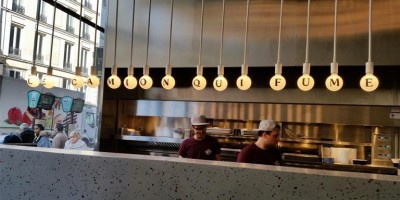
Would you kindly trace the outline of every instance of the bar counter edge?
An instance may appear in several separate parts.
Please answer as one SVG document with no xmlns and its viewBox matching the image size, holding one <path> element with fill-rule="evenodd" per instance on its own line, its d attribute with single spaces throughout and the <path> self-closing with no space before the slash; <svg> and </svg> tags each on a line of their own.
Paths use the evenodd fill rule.
<svg viewBox="0 0 400 200">
<path fill-rule="evenodd" d="M 15 146 L 11 145 L 0 145 L 0 199 L 263 199 L 267 198 L 276 199 L 398 199 L 400 195 L 400 176 L 321 170 L 288 167 L 214 161 L 209 161 L 152 156 L 88 151 L 53 149 Z"/>
</svg>

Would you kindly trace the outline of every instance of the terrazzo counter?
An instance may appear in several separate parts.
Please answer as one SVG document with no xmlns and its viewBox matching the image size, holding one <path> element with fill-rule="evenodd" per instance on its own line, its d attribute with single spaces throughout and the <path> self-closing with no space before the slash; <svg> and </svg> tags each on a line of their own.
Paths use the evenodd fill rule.
<svg viewBox="0 0 400 200">
<path fill-rule="evenodd" d="M 177 200 L 198 199 L 204 200 L 225 199 L 250 200 L 263 199 L 385 199 L 400 199 L 400 176 L 330 171 L 287 167 L 282 167 L 213 161 L 206 161 L 163 157 L 71 150 L 45 149 L 41 148 L 0 145 L 0 200 L 17 199 L 38 199 L 42 200 L 65 199 L 140 199 L 159 200 L 173 199 Z"/>
</svg>

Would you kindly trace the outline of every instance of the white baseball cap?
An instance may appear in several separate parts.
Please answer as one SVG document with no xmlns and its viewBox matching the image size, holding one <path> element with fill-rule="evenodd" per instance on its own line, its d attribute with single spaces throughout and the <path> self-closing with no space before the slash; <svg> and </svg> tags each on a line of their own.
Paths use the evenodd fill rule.
<svg viewBox="0 0 400 200">
<path fill-rule="evenodd" d="M 273 120 L 272 120 L 266 119 L 268 120 L 262 120 L 259 125 L 259 129 L 257 130 L 262 131 L 271 131 L 275 128 L 276 124 L 277 123 Z"/>
<path fill-rule="evenodd" d="M 195 115 L 191 117 L 191 124 L 197 126 L 206 125 L 210 124 L 206 122 L 206 118 L 205 115 Z"/>
</svg>

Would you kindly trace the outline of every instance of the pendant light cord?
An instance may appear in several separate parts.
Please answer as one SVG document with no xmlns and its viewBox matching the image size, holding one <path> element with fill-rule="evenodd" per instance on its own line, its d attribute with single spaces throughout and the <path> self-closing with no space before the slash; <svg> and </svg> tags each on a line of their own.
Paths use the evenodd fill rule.
<svg viewBox="0 0 400 200">
<path fill-rule="evenodd" d="M 307 16 L 307 24 L 306 39 L 306 50 L 305 63 L 308 63 L 309 61 L 309 31 L 310 15 L 310 1 L 312 0 L 308 0 Z"/>
<path fill-rule="evenodd" d="M 81 34 L 81 25 L 82 11 L 83 7 L 82 9 L 83 5 L 82 7 L 82 1 L 80 4 L 80 11 L 79 24 L 78 39 L 78 51 L 77 55 L 78 53 L 77 58 L 77 67 L 80 67 L 79 61 L 80 59 L 80 50 Z"/>
<path fill-rule="evenodd" d="M 56 6 L 57 0 L 55 0 L 54 3 L 53 19 L 52 28 L 51 38 L 50 49 L 50 55 L 49 64 L 49 68 L 52 68 L 52 59 L 53 43 L 54 38 L 55 24 L 56 10 Z"/>
<path fill-rule="evenodd" d="M 204 21 L 203 23 L 204 19 L 204 0 L 202 0 L 201 13 L 201 28 L 200 37 L 199 52 L 199 65 L 201 65 L 202 56 L 202 52 L 203 38 L 203 31 Z"/>
<path fill-rule="evenodd" d="M 222 20 L 221 35 L 221 40 L 220 55 L 220 65 L 222 65 L 222 61 L 224 45 L 224 28 L 225 12 L 225 0 L 223 0 L 222 13 Z"/>
<path fill-rule="evenodd" d="M 372 0 L 369 0 L 369 36 L 368 41 L 369 39 L 368 44 L 369 42 L 368 47 L 368 62 L 371 62 L 372 61 L 371 54 L 372 54 L 371 51 L 372 35 Z"/>
<path fill-rule="evenodd" d="M 150 30 L 151 10 L 151 6 L 152 2 L 153 1 L 149 0 L 149 6 L 148 23 L 147 38 L 146 53 L 146 57 L 145 66 L 149 65 L 148 64 L 148 60 L 149 48 L 149 44 Z"/>
<path fill-rule="evenodd" d="M 119 0 L 116 0 L 116 12 L 115 27 L 115 36 L 114 41 L 115 39 L 114 58 L 114 68 L 116 65 L 116 55 L 117 47 L 117 43 L 118 27 L 117 29 L 118 25 L 118 16 L 119 4 Z"/>
<path fill-rule="evenodd" d="M 334 47 L 333 52 L 333 63 L 336 63 L 337 61 L 336 53 L 337 39 L 336 41 L 337 35 L 337 16 L 338 4 L 338 0 L 335 0 L 335 7 L 334 24 L 334 39 L 333 44 L 334 42 L 333 47 Z"/>
<path fill-rule="evenodd" d="M 93 55 L 93 66 L 95 66 L 96 62 L 96 54 L 97 56 L 96 50 L 97 34 L 97 29 L 98 17 L 99 1 L 100 0 L 97 0 L 96 12 L 95 27 L 94 33 L 95 33 L 94 43 L 93 52 L 94 50 Z"/>
<path fill-rule="evenodd" d="M 249 14 L 249 1 L 251 0 L 247 0 L 246 15 L 245 33 L 245 37 L 244 48 L 243 64 L 246 64 L 247 60 L 247 46 L 248 34 L 248 30 Z"/>
<path fill-rule="evenodd" d="M 281 0 L 280 13 L 279 29 L 278 38 L 278 43 L 277 58 L 277 64 L 280 63 L 280 58 L 281 42 L 281 32 L 282 26 L 283 10 L 283 0 Z"/>
<path fill-rule="evenodd" d="M 173 19 L 173 13 L 174 9 L 173 11 L 174 5 L 174 0 L 171 0 L 171 11 L 170 22 L 169 43 L 168 58 L 168 65 L 172 64 L 171 63 L 171 51 L 172 35 Z"/>
<path fill-rule="evenodd" d="M 133 56 L 133 52 L 134 36 L 134 26 L 135 12 L 136 0 L 133 0 L 132 16 L 132 25 L 131 34 L 132 32 L 131 37 L 131 41 L 130 56 L 131 54 L 130 62 L 130 66 L 132 66 Z"/>
<path fill-rule="evenodd" d="M 36 26 L 34 42 L 34 47 L 33 60 L 32 58 L 33 62 L 33 67 L 35 67 L 36 63 L 36 58 L 37 46 L 38 34 L 40 19 L 39 21 L 40 17 L 41 3 L 41 1 L 38 1 L 37 4 L 37 11 L 38 11 L 36 15 Z"/>
</svg>

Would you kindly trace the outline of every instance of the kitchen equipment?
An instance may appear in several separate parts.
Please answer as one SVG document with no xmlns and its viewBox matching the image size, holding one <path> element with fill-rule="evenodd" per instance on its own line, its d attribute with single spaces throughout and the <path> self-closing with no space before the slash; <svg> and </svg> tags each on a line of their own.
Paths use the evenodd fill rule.
<svg viewBox="0 0 400 200">
<path fill-rule="evenodd" d="M 353 148 L 348 148 L 330 147 L 324 147 L 323 151 L 324 151 L 325 156 L 334 158 L 335 165 L 336 164 L 352 164 L 352 160 L 357 158 L 357 149 Z"/>
<path fill-rule="evenodd" d="M 367 160 L 363 159 L 353 159 L 352 162 L 353 165 L 366 165 L 367 164 Z"/>
<path fill-rule="evenodd" d="M 334 164 L 334 158 L 330 157 L 324 157 L 323 159 L 322 157 L 322 162 L 328 164 Z"/>
<path fill-rule="evenodd" d="M 399 166 L 399 161 L 400 159 L 391 159 L 393 163 L 393 166 L 396 168 L 400 167 Z"/>
</svg>

